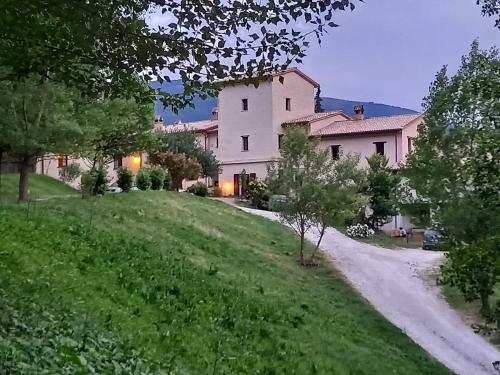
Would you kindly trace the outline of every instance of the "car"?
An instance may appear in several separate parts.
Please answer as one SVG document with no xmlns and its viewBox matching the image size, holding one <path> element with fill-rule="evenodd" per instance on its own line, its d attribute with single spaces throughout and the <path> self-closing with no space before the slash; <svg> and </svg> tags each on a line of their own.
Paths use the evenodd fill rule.
<svg viewBox="0 0 500 375">
<path fill-rule="evenodd" d="M 434 228 L 428 228 L 424 231 L 423 236 L 423 241 L 422 248 L 425 250 L 442 250 L 442 247 L 444 243 L 444 237 L 442 233 L 438 230 Z"/>
<path fill-rule="evenodd" d="M 112 193 L 121 193 L 122 191 L 122 189 L 120 187 L 116 186 L 109 186 L 107 190 L 107 192 Z"/>
</svg>

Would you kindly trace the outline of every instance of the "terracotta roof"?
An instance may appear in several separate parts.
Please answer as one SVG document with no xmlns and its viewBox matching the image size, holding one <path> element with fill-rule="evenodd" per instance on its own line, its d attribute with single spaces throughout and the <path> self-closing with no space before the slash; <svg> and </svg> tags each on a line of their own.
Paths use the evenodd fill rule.
<svg viewBox="0 0 500 375">
<path fill-rule="evenodd" d="M 344 115 L 347 119 L 351 118 L 343 112 L 341 111 L 333 111 L 331 112 L 327 112 L 315 113 L 303 116 L 290 120 L 284 122 L 283 124 L 309 123 L 321 120 L 338 115 Z"/>
<path fill-rule="evenodd" d="M 212 131 L 218 129 L 218 121 L 214 120 L 204 120 L 200 121 L 184 123 L 179 123 L 171 125 L 166 125 L 165 128 L 166 131 L 192 130 L 197 132 Z"/>
<path fill-rule="evenodd" d="M 381 117 L 377 117 L 361 120 L 356 120 L 340 121 L 334 122 L 318 130 L 317 135 L 325 136 L 334 135 L 338 135 L 375 132 L 394 131 L 403 129 L 405 126 L 423 116 L 420 112 L 416 114 L 401 115 Z"/>
<path fill-rule="evenodd" d="M 250 76 L 243 75 L 237 78 L 226 78 L 218 82 L 223 85 L 226 84 L 247 82 L 250 83 L 254 80 L 264 80 L 270 77 L 281 76 L 290 73 L 295 73 L 297 74 L 310 83 L 316 88 L 319 87 L 319 84 L 311 78 L 296 67 L 290 68 L 274 72 L 265 73 L 260 76 L 248 77 Z"/>
</svg>

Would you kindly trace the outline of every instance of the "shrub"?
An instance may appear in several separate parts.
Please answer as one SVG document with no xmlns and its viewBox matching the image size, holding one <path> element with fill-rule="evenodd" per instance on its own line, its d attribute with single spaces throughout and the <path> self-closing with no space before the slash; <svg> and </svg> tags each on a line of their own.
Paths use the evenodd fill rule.
<svg viewBox="0 0 500 375">
<path fill-rule="evenodd" d="M 280 207 L 286 200 L 287 199 L 285 195 L 275 194 L 269 196 L 268 209 L 274 211 L 278 211 Z"/>
<path fill-rule="evenodd" d="M 63 167 L 59 170 L 59 175 L 62 181 L 68 183 L 72 182 L 82 174 L 82 171 L 80 165 L 76 163 L 72 163 L 68 165 Z"/>
<path fill-rule="evenodd" d="M 349 237 L 366 238 L 375 234 L 374 230 L 369 227 L 368 225 L 364 224 L 354 224 L 356 225 L 349 226 L 346 231 L 346 233 Z"/>
<path fill-rule="evenodd" d="M 254 207 L 261 208 L 264 195 L 267 189 L 267 184 L 264 182 L 260 180 L 253 180 L 248 184 L 247 191 L 247 197 L 250 201 L 251 205 Z"/>
<path fill-rule="evenodd" d="M 198 182 L 198 183 L 195 184 L 191 186 L 187 189 L 188 192 L 201 197 L 206 197 L 208 194 L 208 188 L 206 184 Z"/>
<path fill-rule="evenodd" d="M 222 197 L 222 190 L 219 186 L 215 187 L 209 191 L 209 196 L 214 197 Z"/>
<path fill-rule="evenodd" d="M 172 178 L 169 172 L 167 170 L 164 177 L 163 185 L 163 189 L 167 191 L 172 190 Z"/>
<path fill-rule="evenodd" d="M 151 188 L 153 190 L 161 190 L 164 184 L 165 176 L 165 172 L 163 169 L 159 168 L 154 168 L 150 170 Z"/>
<path fill-rule="evenodd" d="M 150 170 L 145 168 L 141 168 L 138 172 L 136 178 L 136 185 L 138 189 L 142 190 L 146 190 L 150 189 L 151 185 L 151 181 Z"/>
<path fill-rule="evenodd" d="M 130 191 L 133 185 L 133 180 L 134 178 L 133 173 L 129 168 L 125 167 L 120 167 L 117 172 L 117 177 L 118 175 L 117 182 L 118 186 L 122 189 L 123 192 L 127 192 Z"/>
<path fill-rule="evenodd" d="M 80 187 L 83 197 L 93 196 L 98 195 L 103 195 L 107 189 L 108 179 L 106 170 L 101 167 L 100 168 L 96 168 L 82 174 Z"/>
</svg>

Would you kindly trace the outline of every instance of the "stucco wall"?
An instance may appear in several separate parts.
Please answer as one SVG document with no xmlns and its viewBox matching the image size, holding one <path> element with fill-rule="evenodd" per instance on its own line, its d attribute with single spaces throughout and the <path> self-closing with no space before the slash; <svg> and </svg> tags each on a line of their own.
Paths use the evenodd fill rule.
<svg viewBox="0 0 500 375">
<path fill-rule="evenodd" d="M 422 118 L 418 118 L 418 119 L 412 122 L 405 127 L 402 131 L 402 149 L 401 160 L 403 163 L 407 160 L 406 159 L 408 152 L 408 139 L 411 138 L 413 139 L 413 150 L 414 148 L 414 139 L 417 137 L 418 133 L 418 126 L 423 122 Z"/>
<path fill-rule="evenodd" d="M 226 164 L 222 165 L 222 172 L 219 176 L 219 186 L 222 190 L 223 195 L 233 195 L 233 182 L 234 174 L 240 174 L 244 168 L 247 174 L 255 173 L 258 179 L 264 179 L 266 176 L 266 162 L 262 162 L 260 163 L 253 163 L 231 164 Z"/>
<path fill-rule="evenodd" d="M 370 135 L 360 135 L 342 136 L 322 138 L 320 142 L 320 147 L 329 149 L 333 145 L 341 145 L 341 152 L 345 155 L 350 153 L 360 155 L 360 167 L 367 167 L 366 157 L 369 157 L 375 153 L 375 146 L 374 142 L 385 142 L 385 155 L 389 158 L 389 166 L 396 167 L 401 158 L 400 154 L 401 144 L 401 133 L 389 133 L 388 134 Z"/>
</svg>

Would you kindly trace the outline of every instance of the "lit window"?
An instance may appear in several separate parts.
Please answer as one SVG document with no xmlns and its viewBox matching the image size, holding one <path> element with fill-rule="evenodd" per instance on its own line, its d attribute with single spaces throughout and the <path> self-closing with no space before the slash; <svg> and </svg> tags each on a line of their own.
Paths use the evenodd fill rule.
<svg viewBox="0 0 500 375">
<path fill-rule="evenodd" d="M 291 111 L 291 100 L 290 98 L 286 98 L 285 101 L 285 107 L 286 111 Z"/>
<path fill-rule="evenodd" d="M 331 147 L 332 159 L 334 160 L 338 160 L 340 157 L 340 145 L 332 145 Z"/>
<path fill-rule="evenodd" d="M 248 111 L 248 99 L 242 99 L 242 111 Z"/>
<path fill-rule="evenodd" d="M 385 153 L 385 142 L 374 142 L 376 150 L 376 153 L 380 155 L 384 155 Z"/>
<path fill-rule="evenodd" d="M 243 136 L 241 137 L 242 139 L 242 151 L 248 151 L 249 147 L 248 140 L 249 137 L 247 136 Z"/>
</svg>

